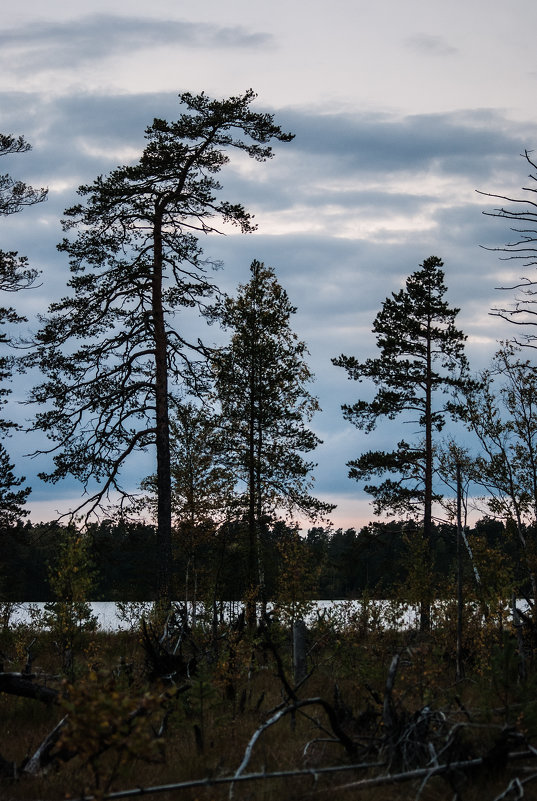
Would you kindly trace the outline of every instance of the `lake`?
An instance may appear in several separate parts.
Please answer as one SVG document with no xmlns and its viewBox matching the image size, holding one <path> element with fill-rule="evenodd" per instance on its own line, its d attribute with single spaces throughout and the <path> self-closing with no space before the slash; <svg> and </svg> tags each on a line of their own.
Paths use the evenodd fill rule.
<svg viewBox="0 0 537 801">
<path fill-rule="evenodd" d="M 418 627 L 419 613 L 417 606 L 392 601 L 380 600 L 363 601 L 359 600 L 311 601 L 303 615 L 307 623 L 314 623 L 320 616 L 340 629 L 349 626 L 366 629 L 409 629 Z M 141 616 L 150 613 L 152 602 L 131 602 L 119 604 L 115 602 L 100 601 L 89 603 L 92 613 L 96 617 L 98 626 L 101 630 L 108 631 L 127 630 L 135 626 Z M 14 624 L 29 624 L 44 608 L 44 603 L 16 603 L 10 620 Z M 456 606 L 454 601 L 437 601 L 432 608 L 432 624 L 456 614 Z M 224 602 L 221 606 L 222 619 L 236 618 L 242 609 L 241 602 Z M 505 602 L 502 606 L 502 615 L 506 620 L 511 617 L 510 605 Z M 519 601 L 518 605 L 524 612 L 528 606 L 525 601 Z M 289 619 L 291 610 L 283 611 L 282 617 Z M 202 606 L 198 606 L 197 612 L 200 617 L 203 612 Z M 192 611 L 192 606 L 188 603 L 189 615 Z"/>
</svg>

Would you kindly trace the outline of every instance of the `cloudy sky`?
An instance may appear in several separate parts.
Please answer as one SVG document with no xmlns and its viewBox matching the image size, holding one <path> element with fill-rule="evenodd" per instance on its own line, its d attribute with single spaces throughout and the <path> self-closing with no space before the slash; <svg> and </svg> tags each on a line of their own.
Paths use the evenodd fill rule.
<svg viewBox="0 0 537 801">
<path fill-rule="evenodd" d="M 218 282 L 229 292 L 246 279 L 253 257 L 273 265 L 298 310 L 293 325 L 309 348 L 322 410 L 313 423 L 324 443 L 317 453 L 316 494 L 339 505 L 333 517 L 335 525 L 357 524 L 372 516 L 362 487 L 346 478 L 346 462 L 368 448 L 389 447 L 399 432 L 385 428 L 367 438 L 341 419 L 340 404 L 357 399 L 361 386 L 348 381 L 343 371 L 332 366 L 329 358 L 340 354 L 375 355 L 371 324 L 382 302 L 430 254 L 444 259 L 450 303 L 460 307 L 459 323 L 468 335 L 468 355 L 475 370 L 485 365 L 501 339 L 511 335 L 507 325 L 487 313 L 498 300 L 497 286 L 510 280 L 506 265 L 478 245 L 501 245 L 509 238 L 501 222 L 481 215 L 488 205 L 474 190 L 517 192 L 529 173 L 520 153 L 537 147 L 537 114 L 533 100 L 537 83 L 537 52 L 534 45 L 537 11 L 535 0 L 464 0 L 389 0 L 376 4 L 363 0 L 275 0 L 269 5 L 238 0 L 187 3 L 182 1 L 93 0 L 84 4 L 29 0 L 4 7 L 0 35 L 0 131 L 24 135 L 34 148 L 30 154 L 6 158 L 0 170 L 50 190 L 47 203 L 0 222 L 0 247 L 24 252 L 42 272 L 42 286 L 17 297 L 18 309 L 29 317 L 28 329 L 36 329 L 36 315 L 64 293 L 68 275 L 66 256 L 56 253 L 62 210 L 73 203 L 77 186 L 136 158 L 143 145 L 143 130 L 156 116 L 174 120 L 181 112 L 176 94 L 186 90 L 223 98 L 252 87 L 258 94 L 257 108 L 273 112 L 279 125 L 297 134 L 293 143 L 276 147 L 276 156 L 268 165 L 232 163 L 222 177 L 227 194 L 255 213 L 259 228 L 254 235 L 207 238 L 205 252 L 226 264 Z M 47 486 L 34 477 L 48 462 L 24 459 L 23 453 L 39 444 L 30 436 L 13 438 L 7 446 L 34 489 L 30 502 L 34 519 L 44 519 L 79 502 L 80 488 L 73 482 Z M 131 487 L 153 468 L 150 455 L 128 466 L 124 478 Z M 15 405 L 36 376 L 16 380 L 11 414 L 21 420 L 32 411 Z"/>
</svg>

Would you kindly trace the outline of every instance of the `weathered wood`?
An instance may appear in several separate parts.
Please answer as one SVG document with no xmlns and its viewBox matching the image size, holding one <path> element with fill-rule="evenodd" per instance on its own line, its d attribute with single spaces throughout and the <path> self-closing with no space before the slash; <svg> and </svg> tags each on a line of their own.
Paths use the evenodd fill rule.
<svg viewBox="0 0 537 801">
<path fill-rule="evenodd" d="M 246 748 L 243 759 L 234 776 L 239 777 L 243 772 L 247 766 L 251 757 L 254 745 L 264 731 L 277 722 L 284 716 L 288 714 L 293 713 L 307 706 L 321 706 L 328 716 L 334 735 L 350 756 L 354 756 L 357 750 L 357 746 L 347 734 L 342 730 L 333 707 L 321 698 L 311 698 L 298 701 L 288 706 L 281 707 L 254 732 Z"/>
<path fill-rule="evenodd" d="M 307 631 L 305 622 L 300 619 L 293 622 L 293 661 L 294 679 L 295 687 L 301 683 L 305 678 L 307 674 Z"/>
<path fill-rule="evenodd" d="M 367 770 L 384 766 L 385 763 L 375 762 L 281 771 L 256 773 L 219 777 L 206 778 L 146 787 L 139 787 L 108 793 L 101 797 L 102 801 L 120 801 L 120 799 L 140 797 L 180 790 L 212 787 L 218 785 L 286 778 L 309 776 L 316 782 L 320 775 L 335 774 L 348 771 Z M 328 794 L 337 795 L 337 790 L 345 788 L 363 788 L 404 782 L 455 771 L 473 770 L 483 765 L 482 757 L 464 761 L 448 763 L 432 767 L 395 774 L 386 774 L 336 787 L 332 785 L 312 793 L 307 797 L 316 797 Z M 527 752 L 510 754 L 508 759 L 530 758 L 532 754 Z M 86 795 L 82 798 L 73 799 L 73 801 L 95 801 L 95 796 Z M 537 777 L 533 775 L 520 782 L 524 785 Z"/>
<path fill-rule="evenodd" d="M 23 767 L 23 772 L 30 775 L 35 775 L 44 772 L 54 764 L 56 757 L 52 758 L 51 753 L 58 740 L 67 721 L 67 716 L 64 716 L 42 742 L 34 754 Z"/>
<path fill-rule="evenodd" d="M 400 659 L 400 654 L 396 654 L 392 659 L 389 670 L 386 682 L 383 705 L 383 724 L 387 732 L 390 734 L 395 724 L 395 714 L 392 696 L 393 689 Z"/>
<path fill-rule="evenodd" d="M 33 681 L 35 674 L 30 674 L 10 672 L 0 673 L 0 692 L 28 698 L 40 701 L 47 704 L 54 703 L 58 700 L 58 691 L 45 685 L 37 684 Z"/>
<path fill-rule="evenodd" d="M 126 790 L 110 792 L 101 797 L 103 801 L 113 801 L 125 798 L 146 796 L 178 790 L 199 788 L 243 782 L 310 776 L 313 781 L 317 781 L 319 775 L 360 770 L 368 770 L 376 767 L 380 767 L 385 763 L 358 763 L 360 764 L 341 765 L 315 768 L 311 768 L 282 771 L 243 774 L 237 777 L 233 776 L 206 778 L 149 787 L 138 787 Z M 82 797 L 74 799 L 72 801 L 97 801 L 94 795 L 86 795 Z"/>
</svg>

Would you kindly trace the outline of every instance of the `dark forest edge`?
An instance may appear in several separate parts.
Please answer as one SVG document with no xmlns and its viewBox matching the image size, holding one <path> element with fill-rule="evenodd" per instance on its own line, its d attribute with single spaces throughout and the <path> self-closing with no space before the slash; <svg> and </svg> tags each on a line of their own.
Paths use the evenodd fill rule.
<svg viewBox="0 0 537 801">
<path fill-rule="evenodd" d="M 157 599 L 156 526 L 144 523 L 104 520 L 82 531 L 57 523 L 39 523 L 21 522 L 4 530 L 0 539 L 0 601 L 48 601 L 63 597 L 67 601 L 73 590 L 68 584 L 58 588 L 58 581 L 67 560 L 69 577 L 85 575 L 84 600 L 147 601 Z M 373 522 L 357 530 L 353 528 L 332 530 L 326 527 L 313 527 L 303 534 L 281 522 L 265 528 L 262 539 L 267 598 L 276 600 L 284 591 L 302 599 L 358 599 L 364 597 L 416 601 L 419 578 L 416 574 L 416 523 L 393 520 L 388 522 Z M 195 546 L 195 571 L 193 575 L 189 531 L 179 529 L 173 539 L 173 592 L 175 598 L 204 602 L 210 605 L 215 600 L 244 600 L 248 586 L 247 564 L 248 534 L 247 523 L 235 522 L 204 533 Z M 464 578 L 469 596 L 479 598 L 484 592 L 487 599 L 510 599 L 513 590 L 520 599 L 531 593 L 523 552 L 514 527 L 485 516 L 466 532 L 475 564 L 465 551 L 463 561 Z M 434 585 L 438 597 L 453 597 L 456 573 L 456 527 L 448 524 L 433 524 L 433 547 Z M 479 585 L 475 578 L 475 566 L 481 580 Z"/>
</svg>

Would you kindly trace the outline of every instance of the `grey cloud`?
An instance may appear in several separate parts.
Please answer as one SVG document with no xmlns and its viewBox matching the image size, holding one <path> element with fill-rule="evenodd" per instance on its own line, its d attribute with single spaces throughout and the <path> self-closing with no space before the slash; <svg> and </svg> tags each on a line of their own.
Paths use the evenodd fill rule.
<svg viewBox="0 0 537 801">
<path fill-rule="evenodd" d="M 458 49 L 452 46 L 444 37 L 425 33 L 419 33 L 405 39 L 406 46 L 416 51 L 426 55 L 443 56 L 447 55 L 450 56 L 457 53 Z"/>
<path fill-rule="evenodd" d="M 188 87 L 178 85 L 176 92 L 129 95 L 99 95 L 81 92 L 77 94 L 52 98 L 48 98 L 38 93 L 20 93 L 0 92 L 0 105 L 2 109 L 2 130 L 20 133 L 33 145 L 33 151 L 18 162 L 23 168 L 31 163 L 41 174 L 58 177 L 74 174 L 87 181 L 123 163 L 117 155 L 118 150 L 132 148 L 142 150 L 144 143 L 144 131 L 155 117 L 177 119 L 183 111 L 177 95 Z"/>
<path fill-rule="evenodd" d="M 299 289 L 317 315 L 326 303 L 328 312 L 344 314 L 349 293 L 322 293 L 326 276 L 343 285 L 357 274 L 355 265 L 370 266 L 372 276 L 407 274 L 424 258 L 433 253 L 451 261 L 451 253 L 475 264 L 479 244 L 501 244 L 508 235 L 497 222 L 480 214 L 484 205 L 439 197 L 453 207 L 441 207 L 429 193 L 392 191 L 390 182 L 394 172 L 416 173 L 421 170 L 475 178 L 475 185 L 487 190 L 500 170 L 520 170 L 521 135 L 518 125 L 507 123 L 501 116 L 484 113 L 423 116 L 397 120 L 377 115 L 316 115 L 284 110 L 276 114 L 281 125 L 297 132 L 296 140 L 282 148 L 278 158 L 247 176 L 227 171 L 223 176 L 225 195 L 256 211 L 261 231 L 256 237 L 206 240 L 206 253 L 233 265 L 238 251 L 245 249 L 239 265 L 248 265 L 252 258 L 266 259 L 285 272 L 284 280 L 303 282 Z M 105 97 L 79 95 L 47 102 L 38 96 L 26 98 L 27 108 L 32 110 L 31 125 L 25 126 L 25 105 L 20 96 L 0 96 L 11 122 L 20 121 L 12 130 L 25 134 L 34 145 L 33 152 L 18 157 L 12 173 L 31 183 L 47 185 L 62 179 L 70 183 L 63 192 L 53 192 L 39 214 L 48 216 L 51 223 L 28 243 L 41 263 L 55 260 L 51 249 L 61 236 L 59 221 L 64 208 L 74 202 L 76 186 L 114 168 L 119 160 L 113 150 L 119 146 L 143 147 L 143 130 L 155 115 L 175 119 L 182 110 L 174 94 Z M 430 211 L 432 226 L 430 230 L 402 232 L 397 244 L 379 236 L 375 242 L 308 235 L 263 236 L 263 213 L 270 211 L 286 211 L 301 205 L 313 216 L 327 202 L 338 206 L 341 219 L 365 219 L 377 210 L 379 217 L 408 216 Z M 344 174 L 347 180 L 375 176 L 387 189 L 340 189 L 336 180 Z M 354 304 L 371 310 L 377 302 L 374 281 L 368 278 Z M 31 211 L 10 221 L 12 235 L 4 224 L 4 234 L 15 247 Z M 377 140 L 400 143 L 386 161 Z M 82 148 L 88 142 L 97 148 L 95 154 Z M 356 155 L 354 143 L 357 138 L 364 145 Z M 495 255 L 478 253 L 492 263 Z M 285 241 L 284 265 L 280 255 Z M 235 283 L 235 270 L 222 274 L 232 276 Z M 414 143 L 419 132 L 421 146 Z"/>
<path fill-rule="evenodd" d="M 319 452 L 318 494 L 347 485 L 354 494 L 361 492 L 358 484 L 347 482 L 345 462 L 367 447 L 376 447 L 376 440 L 359 441 L 357 432 L 341 419 L 340 405 L 368 391 L 366 387 L 346 380 L 345 373 L 331 366 L 330 357 L 344 352 L 364 359 L 375 352 L 371 324 L 382 302 L 430 254 L 444 258 L 449 302 L 461 308 L 459 323 L 466 332 L 502 337 L 510 335 L 493 318 L 487 328 L 487 312 L 497 301 L 495 274 L 500 266 L 495 254 L 480 249 L 479 244 L 502 244 L 509 236 L 501 222 L 481 215 L 488 202 L 475 203 L 472 187 L 501 191 L 506 175 L 519 175 L 521 184 L 527 173 L 517 155 L 534 144 L 537 132 L 533 123 L 524 127 L 495 113 L 484 111 L 400 118 L 367 114 L 328 114 L 312 110 L 274 109 L 278 123 L 298 134 L 292 143 L 279 147 L 276 160 L 247 172 L 223 171 L 224 195 L 256 211 L 261 228 L 254 236 L 207 237 L 203 243 L 207 257 L 223 260 L 225 269 L 214 277 L 223 290 L 234 292 L 238 283 L 248 280 L 248 266 L 254 257 L 273 265 L 298 310 L 293 324 L 299 336 L 307 342 L 323 414 L 314 420 L 326 435 L 326 449 Z M 37 185 L 59 183 L 66 187 L 51 193 L 48 203 L 2 221 L 2 244 L 28 255 L 32 264 L 44 269 L 42 288 L 36 293 L 22 293 L 15 301 L 34 327 L 36 311 L 44 312 L 49 301 L 64 295 L 68 272 L 66 257 L 54 251 L 61 234 L 59 219 L 64 208 L 75 201 L 75 187 L 121 164 L 120 148 L 143 148 L 143 130 L 155 116 L 174 119 L 182 112 L 175 93 L 128 96 L 80 95 L 53 99 L 13 93 L 0 95 L 4 123 L 12 132 L 25 134 L 35 149 L 12 160 L 8 168 L 14 175 Z M 362 219 L 379 209 L 386 219 L 430 211 L 430 229 L 402 231 L 398 241 L 379 235 L 374 241 L 355 235 L 281 233 L 273 236 L 264 233 L 264 214 L 291 211 L 299 207 L 314 220 L 326 202 L 337 206 L 337 220 Z M 454 187 L 465 187 L 455 199 L 418 186 L 422 174 L 450 178 Z M 495 346 L 469 344 L 471 365 L 479 368 Z M 219 334 L 200 322 L 200 335 L 209 342 Z M 35 483 L 33 462 L 20 468 Z"/>
<path fill-rule="evenodd" d="M 196 23 L 179 20 L 164 20 L 147 17 L 132 17 L 102 14 L 94 14 L 64 22 L 36 22 L 23 27 L 6 30 L 0 33 L 0 46 L 5 65 L 26 71 L 33 66 L 42 69 L 73 68 L 77 65 L 139 49 L 157 46 L 180 45 L 188 47 L 229 48 L 246 48 L 267 46 L 271 41 L 271 36 L 264 33 L 252 33 L 239 26 L 225 27 L 204 23 Z"/>
<path fill-rule="evenodd" d="M 296 142 L 293 146 L 303 152 L 306 158 L 329 158 L 335 167 L 339 161 L 339 171 L 344 174 L 350 169 L 359 170 L 366 174 L 391 171 L 412 172 L 434 168 L 469 176 L 482 175 L 488 166 L 484 158 L 508 153 L 517 154 L 537 139 L 537 129 L 534 123 L 524 135 L 519 124 L 509 123 L 498 113 L 485 110 L 434 114 L 423 114 L 397 118 L 389 115 L 361 113 L 327 114 L 284 109 L 279 116 L 285 126 L 296 133 Z M 315 162 L 308 162 L 308 168 L 315 167 Z"/>
<path fill-rule="evenodd" d="M 468 241 L 457 247 L 446 236 L 455 216 L 449 210 L 440 220 L 439 233 L 410 237 L 403 243 L 374 243 L 362 240 L 298 234 L 274 237 L 259 234 L 249 237 L 226 238 L 213 244 L 226 266 L 219 280 L 225 290 L 233 292 L 236 285 L 247 278 L 248 265 L 256 257 L 275 268 L 293 303 L 298 306 L 297 320 L 300 327 L 300 336 L 308 342 L 317 363 L 321 353 L 326 356 L 363 349 L 364 343 L 362 333 L 360 342 L 349 342 L 347 330 L 369 330 L 382 302 L 392 291 L 397 291 L 405 277 L 415 271 L 425 258 L 435 254 L 444 260 L 450 301 L 465 312 L 471 300 L 472 306 L 467 315 L 470 320 L 476 304 L 487 310 L 493 303 L 495 295 L 493 273 L 497 266 L 493 255 L 479 248 L 479 212 L 474 209 L 474 219 L 468 222 Z"/>
<path fill-rule="evenodd" d="M 315 182 L 330 176 L 335 201 L 342 198 L 361 206 L 368 201 L 358 193 L 339 192 L 336 185 L 339 178 L 388 178 L 393 174 L 415 175 L 426 172 L 470 178 L 481 188 L 500 170 L 516 170 L 516 158 L 526 147 L 531 149 L 537 141 L 537 126 L 529 123 L 523 131 L 519 123 L 511 122 L 497 113 L 484 110 L 411 116 L 398 118 L 388 115 L 361 113 L 325 114 L 322 109 L 305 111 L 280 108 L 275 115 L 284 129 L 293 131 L 297 136 L 291 144 L 277 146 L 278 157 L 262 174 L 271 176 L 262 189 L 267 208 L 296 201 L 304 191 L 312 204 L 323 203 L 322 193 L 315 194 Z M 103 172 L 116 166 L 118 146 L 143 147 L 143 131 L 154 117 L 177 118 L 182 111 L 175 93 L 102 96 L 83 93 L 49 100 L 38 95 L 3 93 L 0 97 L 3 110 L 3 125 L 23 134 L 36 145 L 34 159 L 41 159 L 43 166 L 65 173 L 69 170 L 71 158 L 81 169 Z M 242 191 L 252 181 L 228 173 L 227 181 L 233 180 Z M 82 143 L 98 145 L 99 153 L 96 157 L 82 148 Z M 369 195 L 373 203 L 383 200 Z M 426 201 L 426 193 L 416 196 Z M 387 194 L 391 194 L 390 185 L 386 183 Z M 178 86 L 178 92 L 187 88 Z"/>
<path fill-rule="evenodd" d="M 481 189 L 501 188 L 502 172 L 521 170 L 518 154 L 535 139 L 536 130 L 531 126 L 525 139 L 518 124 L 508 122 L 500 115 L 482 111 L 461 114 L 423 115 L 399 119 L 378 115 L 328 115 L 285 110 L 275 113 L 282 126 L 298 133 L 293 143 L 280 147 L 276 160 L 253 171 L 252 176 L 226 171 L 223 179 L 226 195 L 256 210 L 262 227 L 263 212 L 306 207 L 313 213 L 328 202 L 339 207 L 341 216 L 365 216 L 378 210 L 380 216 L 413 215 L 430 207 L 435 230 L 409 234 L 419 248 L 423 239 L 438 239 L 452 247 L 488 242 L 495 222 L 480 215 L 480 206 L 427 192 L 394 190 L 391 183 L 394 174 L 403 173 L 411 178 L 424 172 L 468 179 Z M 70 185 L 61 193 L 53 192 L 47 204 L 46 214 L 53 216 L 75 200 L 74 189 L 79 183 L 88 182 L 122 163 L 117 151 L 123 147 L 143 148 L 143 131 L 155 116 L 175 119 L 182 111 L 175 93 L 113 96 L 79 95 L 48 100 L 37 95 L 7 94 L 0 95 L 0 100 L 10 132 L 23 133 L 34 146 L 33 152 L 18 157 L 8 168 L 24 180 L 41 186 L 62 180 Z M 457 205 L 450 218 L 446 209 L 433 206 L 437 199 Z M 374 179 L 375 188 L 362 188 L 364 179 Z M 337 184 L 342 175 L 346 180 L 345 187 Z M 495 226 L 501 243 L 505 236 Z"/>
</svg>

